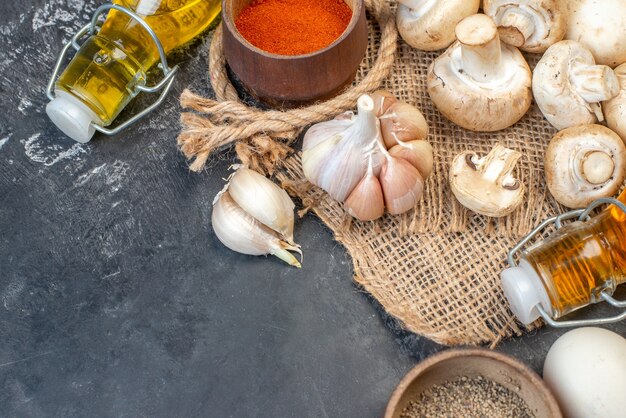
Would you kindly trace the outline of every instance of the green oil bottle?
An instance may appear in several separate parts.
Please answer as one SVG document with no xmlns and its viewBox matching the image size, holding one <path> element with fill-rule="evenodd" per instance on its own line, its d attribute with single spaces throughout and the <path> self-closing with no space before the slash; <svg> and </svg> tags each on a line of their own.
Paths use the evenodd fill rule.
<svg viewBox="0 0 626 418">
<path fill-rule="evenodd" d="M 104 127 L 109 125 L 138 92 L 138 86 L 145 86 L 147 71 L 160 60 L 159 49 L 151 36 L 138 20 L 119 10 L 111 9 L 100 30 L 85 41 L 57 80 L 54 86 L 54 98 L 47 106 L 46 111 L 50 118 L 65 134 L 79 142 L 88 142 L 94 132 L 93 123 Z M 121 6 L 133 12 L 151 27 L 158 38 L 165 53 L 185 44 L 205 30 L 219 15 L 221 8 L 221 0 L 114 0 L 113 4 Z"/>
</svg>

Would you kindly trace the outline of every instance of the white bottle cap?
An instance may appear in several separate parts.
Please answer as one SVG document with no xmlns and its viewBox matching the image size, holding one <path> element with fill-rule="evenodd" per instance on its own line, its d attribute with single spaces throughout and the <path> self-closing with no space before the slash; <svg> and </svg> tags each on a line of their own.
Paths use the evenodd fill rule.
<svg viewBox="0 0 626 418">
<path fill-rule="evenodd" d="M 514 314 L 523 324 L 528 325 L 540 317 L 539 311 L 535 307 L 540 304 L 543 309 L 550 315 L 552 315 L 552 310 L 549 298 L 541 279 L 536 272 L 526 260 L 522 259 L 517 267 L 508 268 L 501 272 L 502 285 L 505 295 L 509 302 L 511 310 Z"/>
<path fill-rule="evenodd" d="M 56 90 L 55 93 L 56 97 L 46 106 L 46 112 L 54 124 L 69 137 L 80 143 L 85 143 L 89 141 L 96 130 L 91 125 L 92 121 L 101 125 L 102 121 L 88 106 L 72 95 L 64 91 Z"/>
</svg>

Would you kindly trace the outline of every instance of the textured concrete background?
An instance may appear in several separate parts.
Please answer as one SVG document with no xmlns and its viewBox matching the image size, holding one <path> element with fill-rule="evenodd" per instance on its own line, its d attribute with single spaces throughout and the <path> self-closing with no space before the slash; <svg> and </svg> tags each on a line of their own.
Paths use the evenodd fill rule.
<svg viewBox="0 0 626 418">
<path fill-rule="evenodd" d="M 206 71 L 206 37 L 173 58 L 183 66 L 170 99 L 150 118 L 113 139 L 99 136 L 84 146 L 66 138 L 45 118 L 45 85 L 62 44 L 89 19 L 98 2 L 78 0 L 28 0 L 0 3 L 0 91 L 2 95 L 0 129 L 0 416 L 60 416 L 379 417 L 396 382 L 419 360 L 443 348 L 404 331 L 351 282 L 351 260 L 319 220 L 309 215 L 297 223 L 295 234 L 305 253 L 303 270 L 295 270 L 272 258 L 242 256 L 228 251 L 215 238 L 210 227 L 211 200 L 221 186 L 234 155 L 226 153 L 212 160 L 205 172 L 193 175 L 175 145 L 180 110 L 176 97 L 185 86 L 210 95 Z M 539 371 L 547 349 L 561 332 L 546 330 L 506 342 L 498 348 L 523 360 Z M 120 116 L 124 118 L 142 105 L 141 99 Z M 589 315 L 608 314 L 607 307 L 596 307 Z M 625 335 L 624 324 L 613 328 Z"/>
</svg>

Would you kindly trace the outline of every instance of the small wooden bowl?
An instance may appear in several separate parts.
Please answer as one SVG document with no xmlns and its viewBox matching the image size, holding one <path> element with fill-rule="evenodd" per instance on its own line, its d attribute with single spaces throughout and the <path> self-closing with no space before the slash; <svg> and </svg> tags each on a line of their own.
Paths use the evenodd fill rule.
<svg viewBox="0 0 626 418">
<path fill-rule="evenodd" d="M 340 37 L 327 47 L 309 54 L 292 56 L 281 55 L 269 53 L 254 46 L 241 36 L 234 23 L 238 15 L 253 0 L 222 0 L 223 38 L 224 55 L 231 69 L 251 95 L 273 107 L 291 108 L 309 104 L 318 100 L 328 99 L 335 95 L 353 80 L 367 48 L 367 27 L 363 0 L 346 0 L 346 4 L 352 9 L 353 15 L 348 27 Z"/>
<path fill-rule="evenodd" d="M 557 418 L 562 418 L 557 402 L 543 381 L 536 373 L 516 359 L 494 351 L 483 349 L 456 349 L 439 353 L 426 359 L 411 370 L 401 381 L 393 392 L 386 409 L 384 418 L 399 418 L 401 413 L 410 401 L 418 399 L 421 393 L 433 386 L 461 377 L 473 378 L 480 376 L 493 381 L 517 393 L 525 402 L 536 417 Z"/>
</svg>

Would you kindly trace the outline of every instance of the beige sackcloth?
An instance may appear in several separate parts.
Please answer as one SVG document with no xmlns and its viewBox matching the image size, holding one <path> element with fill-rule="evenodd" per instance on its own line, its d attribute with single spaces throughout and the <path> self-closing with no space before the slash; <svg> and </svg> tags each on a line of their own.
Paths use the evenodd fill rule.
<svg viewBox="0 0 626 418">
<path fill-rule="evenodd" d="M 543 219 L 562 210 L 549 194 L 544 182 L 543 159 L 545 148 L 556 131 L 542 116 L 536 105 L 513 127 L 495 133 L 476 133 L 465 130 L 448 121 L 434 108 L 426 89 L 427 67 L 440 52 L 426 52 L 415 50 L 399 39 L 395 25 L 395 2 L 380 0 L 365 0 L 368 13 L 369 45 L 353 85 L 338 97 L 309 107 L 286 111 L 265 111 L 242 103 L 227 76 L 222 48 L 221 27 L 217 28 L 212 41 L 209 60 L 210 81 L 216 94 L 216 100 L 200 97 L 187 90 L 181 96 L 182 106 L 190 111 L 182 114 L 183 131 L 177 139 L 182 151 L 192 162 L 189 167 L 195 171 L 201 170 L 210 154 L 233 143 L 241 160 L 258 171 L 275 175 L 291 194 L 301 199 L 303 207 L 314 211 L 333 232 L 335 239 L 345 247 L 353 259 L 356 282 L 379 301 L 386 311 L 398 319 L 406 329 L 446 345 L 469 344 L 496 344 L 504 338 L 520 334 L 539 324 L 524 327 L 517 323 L 509 309 L 500 285 L 499 272 L 506 267 L 506 253 L 515 243 Z M 323 191 L 307 182 L 303 175 L 299 153 L 289 147 L 309 125 L 329 119 L 344 111 L 354 109 L 358 96 L 383 87 L 422 111 L 430 127 L 429 141 L 434 149 L 434 169 L 426 184 L 423 200 L 414 211 L 398 216 L 386 216 L 374 222 L 359 222 L 348 216 L 340 204 L 331 200 Z M 523 154 L 514 174 L 526 185 L 527 193 L 524 204 L 511 215 L 501 219 L 492 219 L 469 212 L 454 199 L 448 184 L 449 167 L 453 157 L 467 149 L 484 155 L 498 142 Z M 538 55 L 526 55 L 532 68 L 538 60 Z"/>
</svg>

